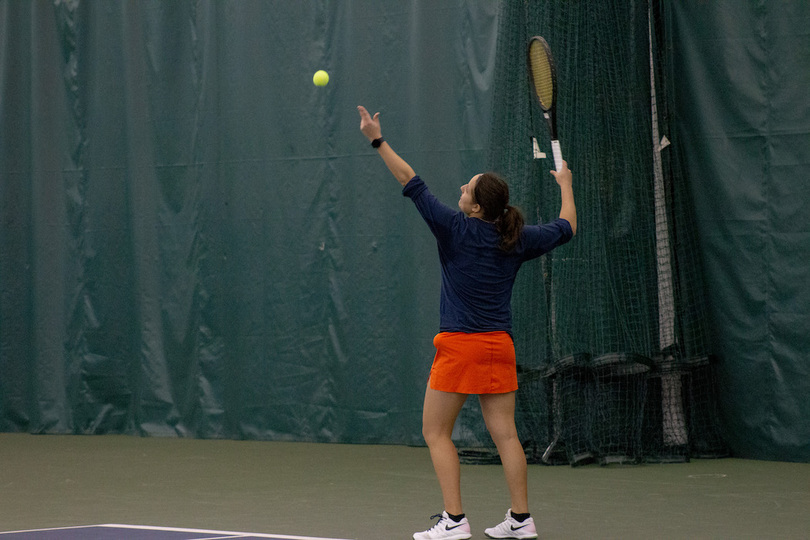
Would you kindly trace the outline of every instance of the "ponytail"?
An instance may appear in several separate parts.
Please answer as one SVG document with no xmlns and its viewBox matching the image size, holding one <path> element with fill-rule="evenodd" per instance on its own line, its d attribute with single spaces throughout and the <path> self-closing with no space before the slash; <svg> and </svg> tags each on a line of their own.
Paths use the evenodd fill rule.
<svg viewBox="0 0 810 540">
<path fill-rule="evenodd" d="M 473 196 L 474 201 L 480 205 L 484 212 L 484 219 L 495 223 L 497 230 L 501 237 L 500 249 L 506 252 L 511 252 L 518 243 L 524 223 L 522 212 L 517 207 L 509 205 L 509 190 L 508 185 L 504 180 L 494 173 L 485 173 L 480 175 L 475 185 Z"/>
<path fill-rule="evenodd" d="M 507 204 L 502 216 L 496 220 L 496 226 L 501 238 L 500 249 L 506 252 L 511 252 L 516 246 L 520 238 L 520 234 L 524 225 L 524 219 L 522 213 L 519 208 Z"/>
</svg>

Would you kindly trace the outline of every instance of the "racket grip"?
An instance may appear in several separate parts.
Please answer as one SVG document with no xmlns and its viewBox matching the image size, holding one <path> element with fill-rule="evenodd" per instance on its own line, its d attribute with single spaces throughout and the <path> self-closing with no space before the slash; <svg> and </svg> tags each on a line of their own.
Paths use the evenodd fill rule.
<svg viewBox="0 0 810 540">
<path fill-rule="evenodd" d="M 551 144 L 552 148 L 555 165 L 555 170 L 560 171 L 563 165 L 563 161 L 562 156 L 560 144 L 558 140 L 551 140 Z"/>
</svg>

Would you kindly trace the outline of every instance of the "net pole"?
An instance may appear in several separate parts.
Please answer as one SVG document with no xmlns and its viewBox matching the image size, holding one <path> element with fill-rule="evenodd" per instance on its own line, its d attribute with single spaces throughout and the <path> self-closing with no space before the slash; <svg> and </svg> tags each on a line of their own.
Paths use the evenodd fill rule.
<svg viewBox="0 0 810 540">
<path fill-rule="evenodd" d="M 652 6 L 648 10 L 648 32 L 649 44 L 652 130 L 654 177 L 655 229 L 658 288 L 659 349 L 663 352 L 675 345 L 675 310 L 671 246 L 661 153 L 665 146 L 660 134 L 656 99 L 655 66 L 652 36 Z M 662 424 L 663 442 L 666 447 L 686 446 L 688 438 L 683 407 L 681 377 L 679 371 L 661 373 Z"/>
</svg>

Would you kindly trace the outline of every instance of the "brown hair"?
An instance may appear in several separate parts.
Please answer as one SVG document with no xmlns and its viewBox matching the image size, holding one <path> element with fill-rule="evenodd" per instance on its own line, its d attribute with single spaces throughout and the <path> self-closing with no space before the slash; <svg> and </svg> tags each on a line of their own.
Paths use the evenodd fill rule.
<svg viewBox="0 0 810 540">
<path fill-rule="evenodd" d="M 480 205 L 484 213 L 483 218 L 487 221 L 494 222 L 501 237 L 500 248 L 504 251 L 511 252 L 517 244 L 524 224 L 524 219 L 520 209 L 509 204 L 509 191 L 508 184 L 495 173 L 488 172 L 480 175 L 477 180 L 472 194 L 474 202 Z"/>
</svg>

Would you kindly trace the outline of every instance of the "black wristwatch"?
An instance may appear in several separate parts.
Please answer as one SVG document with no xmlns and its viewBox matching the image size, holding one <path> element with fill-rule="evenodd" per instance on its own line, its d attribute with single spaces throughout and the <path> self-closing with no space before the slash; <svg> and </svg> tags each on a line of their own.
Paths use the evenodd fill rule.
<svg viewBox="0 0 810 540">
<path fill-rule="evenodd" d="M 380 137 L 373 140 L 372 139 L 371 146 L 376 149 L 380 147 L 380 146 L 384 141 L 384 137 Z"/>
</svg>

